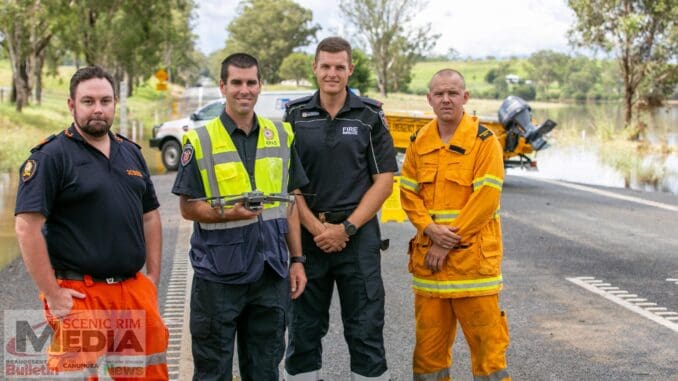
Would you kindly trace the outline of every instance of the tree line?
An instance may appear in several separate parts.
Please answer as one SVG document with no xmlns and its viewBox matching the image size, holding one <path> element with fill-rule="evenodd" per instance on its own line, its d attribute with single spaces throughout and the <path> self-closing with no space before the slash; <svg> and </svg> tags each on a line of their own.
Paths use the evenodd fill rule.
<svg viewBox="0 0 678 381">
<path fill-rule="evenodd" d="M 75 65 L 99 65 L 113 74 L 117 85 L 122 80 L 128 81 L 128 95 L 132 95 L 134 88 L 143 78 L 147 78 L 160 67 L 170 68 L 174 81 L 188 75 L 186 70 L 196 66 L 198 61 L 192 30 L 193 11 L 195 7 L 193 0 L 174 0 L 163 2 L 151 0 L 112 0 L 108 1 L 92 0 L 5 0 L 0 7 L 0 44 L 9 60 L 12 72 L 11 99 L 18 111 L 28 104 L 31 94 L 35 94 L 36 103 L 41 101 L 43 74 L 55 74 L 58 65 L 68 62 Z"/>
<path fill-rule="evenodd" d="M 315 41 L 321 26 L 313 22 L 313 13 L 292 0 L 240 0 L 236 12 L 237 16 L 226 26 L 228 35 L 223 48 L 205 57 L 196 51 L 191 29 L 195 5 L 193 0 L 173 0 L 166 2 L 147 0 L 78 0 L 51 0 L 5 0 L 0 11 L 0 42 L 10 58 L 14 77 L 13 93 L 18 109 L 33 87 L 39 88 L 43 64 L 52 65 L 70 54 L 76 62 L 101 65 L 114 72 L 117 80 L 127 78 L 132 82 L 149 75 L 159 66 L 170 68 L 174 79 L 195 80 L 198 75 L 208 73 L 217 80 L 221 60 L 228 54 L 239 51 L 250 53 L 259 59 L 264 82 L 277 84 L 281 79 L 308 80 L 313 83 L 311 71 L 312 56 L 300 50 Z M 598 60 L 548 51 L 535 52 L 528 58 L 525 70 L 532 82 L 509 83 L 505 77 L 514 69 L 509 62 L 503 62 L 486 74 L 485 80 L 493 86 L 483 96 L 498 97 L 514 92 L 527 98 L 550 99 L 623 99 L 626 110 L 626 126 L 630 123 L 634 106 L 641 100 L 650 105 L 657 104 L 674 92 L 678 81 L 677 57 L 678 47 L 678 0 L 567 0 L 576 18 L 569 32 L 570 45 L 606 53 L 610 60 Z M 376 87 L 383 98 L 391 92 L 407 92 L 415 63 L 425 60 L 441 36 L 432 32 L 431 24 L 414 25 L 413 19 L 426 5 L 426 0 L 339 0 L 340 11 L 349 29 L 345 36 L 355 45 L 354 60 L 356 68 L 349 85 L 363 91 Z M 450 46 L 445 56 L 457 59 L 458 53 Z"/>
</svg>

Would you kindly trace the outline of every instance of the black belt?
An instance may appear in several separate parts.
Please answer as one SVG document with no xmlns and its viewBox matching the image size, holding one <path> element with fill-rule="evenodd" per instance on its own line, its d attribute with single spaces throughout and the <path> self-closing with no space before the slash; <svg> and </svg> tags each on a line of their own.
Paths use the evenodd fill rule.
<svg viewBox="0 0 678 381">
<path fill-rule="evenodd" d="M 67 280 L 84 281 L 85 279 L 85 275 L 69 270 L 55 270 L 55 275 L 57 279 Z M 91 277 L 92 281 L 96 282 L 100 282 L 110 284 L 114 284 L 122 282 L 126 280 L 134 277 L 134 275 L 129 276 L 114 276 L 103 278 Z"/>
<path fill-rule="evenodd" d="M 321 222 L 325 223 L 325 222 L 333 224 L 337 224 L 341 223 L 347 219 L 353 212 L 356 209 L 355 208 L 343 210 L 335 211 L 327 211 L 325 212 L 313 211 L 313 213 Z"/>
</svg>

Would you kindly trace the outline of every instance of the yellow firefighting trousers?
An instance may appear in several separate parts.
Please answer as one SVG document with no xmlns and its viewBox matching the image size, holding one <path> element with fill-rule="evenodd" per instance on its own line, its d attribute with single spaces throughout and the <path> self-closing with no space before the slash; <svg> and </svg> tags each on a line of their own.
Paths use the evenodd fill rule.
<svg viewBox="0 0 678 381">
<path fill-rule="evenodd" d="M 505 313 L 499 309 L 498 295 L 457 298 L 443 298 L 429 297 L 415 294 L 416 342 L 413 358 L 414 381 L 451 381 L 450 371 L 452 363 L 452 346 L 455 340 L 457 321 L 459 321 L 470 349 L 474 381 L 505 381 L 510 379 L 507 369 L 505 354 L 509 341 L 509 337 Z"/>
</svg>

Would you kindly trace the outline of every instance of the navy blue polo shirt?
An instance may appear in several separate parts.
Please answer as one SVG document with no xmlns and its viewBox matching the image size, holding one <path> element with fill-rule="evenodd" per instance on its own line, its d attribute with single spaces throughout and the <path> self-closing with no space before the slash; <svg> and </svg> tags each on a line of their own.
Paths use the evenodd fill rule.
<svg viewBox="0 0 678 381">
<path fill-rule="evenodd" d="M 233 120 L 223 111 L 219 118 L 229 134 L 244 165 L 248 173 L 253 189 L 256 189 L 254 173 L 259 128 L 257 119 L 255 115 L 252 129 L 249 134 L 238 128 Z M 194 154 L 188 163 L 180 165 L 178 171 L 172 191 L 175 195 L 184 195 L 190 198 L 197 198 L 206 197 L 199 169 Z M 290 163 L 288 183 L 288 192 L 305 186 L 308 182 L 307 178 L 295 149 L 295 143 L 293 143 L 290 156 Z"/>
<path fill-rule="evenodd" d="M 348 94 L 345 103 L 333 120 L 321 106 L 318 92 L 311 96 L 294 100 L 288 103 L 284 119 L 292 125 L 295 133 L 296 148 L 305 172 L 309 179 L 308 185 L 301 188 L 303 193 L 316 196 L 305 196 L 306 202 L 312 211 L 337 211 L 355 208 L 373 183 L 372 175 L 397 171 L 396 154 L 391 136 L 388 130 L 380 102 L 367 98 L 357 96 L 347 89 Z"/>
<path fill-rule="evenodd" d="M 227 284 L 249 284 L 260 278 L 264 268 L 268 266 L 283 279 L 288 276 L 287 262 L 288 250 L 284 234 L 288 232 L 287 220 L 276 220 L 271 224 L 251 224 L 243 227 L 231 229 L 225 233 L 220 230 L 203 230 L 198 223 L 194 223 L 194 230 L 191 240 L 191 249 L 189 254 L 196 276 L 212 281 Z M 255 115 L 253 127 L 249 134 L 244 134 L 226 113 L 222 112 L 220 119 L 232 140 L 249 176 L 252 186 L 256 188 L 254 173 L 259 127 Z M 194 154 L 189 161 L 181 163 L 172 191 L 174 194 L 197 198 L 204 197 L 205 193 L 197 162 Z M 288 192 L 306 185 L 308 181 L 293 148 L 290 157 Z"/>
<path fill-rule="evenodd" d="M 142 268 L 146 259 L 143 214 L 158 208 L 159 204 L 149 172 L 138 145 L 120 136 L 109 133 L 110 139 L 110 158 L 105 157 L 102 153 L 87 143 L 72 126 L 33 149 L 29 158 L 21 167 L 15 214 L 34 212 L 46 216 L 46 222 L 43 230 L 51 263 L 55 270 L 69 270 L 96 277 L 131 276 Z"/>
</svg>

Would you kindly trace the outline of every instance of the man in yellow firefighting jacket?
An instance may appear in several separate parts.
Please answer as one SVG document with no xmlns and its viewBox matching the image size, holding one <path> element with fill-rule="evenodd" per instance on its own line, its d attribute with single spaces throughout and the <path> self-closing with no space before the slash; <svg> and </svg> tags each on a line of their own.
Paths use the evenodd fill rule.
<svg viewBox="0 0 678 381">
<path fill-rule="evenodd" d="M 415 297 L 416 339 L 413 369 L 415 380 L 449 380 L 452 361 L 451 347 L 455 340 L 456 328 L 459 321 L 470 348 L 474 380 L 510 380 L 505 355 L 509 340 L 505 313 L 499 309 L 498 295 L 502 287 L 502 277 L 500 267 L 502 256 L 501 228 L 499 218 L 500 198 L 504 174 L 502 150 L 499 142 L 490 130 L 480 125 L 477 118 L 466 114 L 463 107 L 469 97 L 462 74 L 452 69 L 443 69 L 432 77 L 427 98 L 437 117 L 413 135 L 405 157 L 400 185 L 402 206 L 418 232 L 409 245 L 409 270 L 412 274 Z"/>
</svg>

